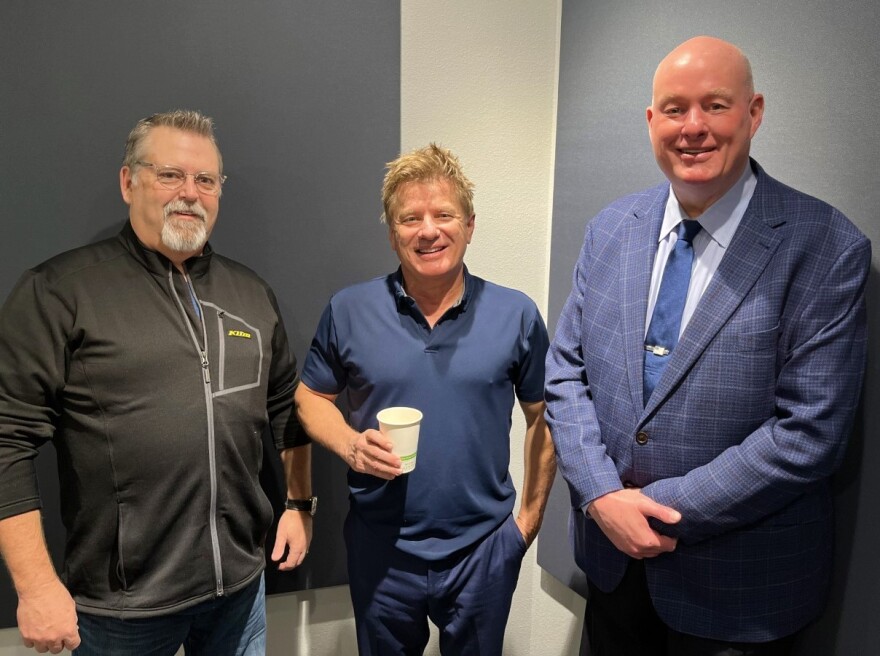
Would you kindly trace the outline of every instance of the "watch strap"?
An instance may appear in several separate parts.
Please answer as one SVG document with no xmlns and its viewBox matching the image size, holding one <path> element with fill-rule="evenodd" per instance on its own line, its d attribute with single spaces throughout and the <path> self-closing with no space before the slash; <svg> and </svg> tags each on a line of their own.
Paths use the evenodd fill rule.
<svg viewBox="0 0 880 656">
<path fill-rule="evenodd" d="M 302 511 L 307 512 L 311 515 L 315 515 L 317 507 L 317 496 L 310 496 L 312 497 L 301 499 L 295 499 L 287 498 L 285 504 L 285 509 L 287 510 Z"/>
</svg>

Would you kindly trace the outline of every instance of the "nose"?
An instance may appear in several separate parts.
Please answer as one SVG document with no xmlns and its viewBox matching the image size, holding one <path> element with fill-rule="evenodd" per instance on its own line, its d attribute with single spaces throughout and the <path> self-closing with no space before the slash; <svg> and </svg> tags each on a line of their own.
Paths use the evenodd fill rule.
<svg viewBox="0 0 880 656">
<path fill-rule="evenodd" d="M 704 113 L 700 107 L 694 107 L 689 110 L 682 126 L 682 134 L 687 137 L 692 138 L 704 135 L 707 131 Z"/>
<path fill-rule="evenodd" d="M 437 225 L 430 215 L 426 215 L 423 219 L 418 235 L 420 239 L 431 240 L 436 239 L 439 233 Z"/>
<path fill-rule="evenodd" d="M 183 185 L 180 187 L 179 194 L 183 198 L 194 200 L 199 198 L 199 192 L 195 182 L 195 176 L 191 174 L 186 174 Z"/>
</svg>

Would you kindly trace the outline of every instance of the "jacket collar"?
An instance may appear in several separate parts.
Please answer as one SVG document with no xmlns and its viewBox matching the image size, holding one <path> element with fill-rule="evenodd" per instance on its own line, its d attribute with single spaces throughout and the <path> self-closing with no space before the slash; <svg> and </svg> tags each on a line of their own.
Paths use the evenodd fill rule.
<svg viewBox="0 0 880 656">
<path fill-rule="evenodd" d="M 162 278 L 167 277 L 169 269 L 175 270 L 174 266 L 169 259 L 157 251 L 147 248 L 138 238 L 131 225 L 130 221 L 126 221 L 118 237 L 124 248 L 152 274 Z M 199 278 L 207 274 L 213 253 L 210 243 L 206 243 L 202 254 L 190 258 L 185 261 L 185 269 L 191 278 Z"/>
</svg>

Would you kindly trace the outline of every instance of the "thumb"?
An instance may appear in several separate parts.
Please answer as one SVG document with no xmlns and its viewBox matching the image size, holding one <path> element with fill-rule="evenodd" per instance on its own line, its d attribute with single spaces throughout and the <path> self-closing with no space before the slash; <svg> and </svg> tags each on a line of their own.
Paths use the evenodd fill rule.
<svg viewBox="0 0 880 656">
<path fill-rule="evenodd" d="M 277 562 L 280 561 L 284 553 L 286 546 L 286 541 L 282 539 L 280 533 L 276 533 L 276 537 L 273 549 L 270 557 L 273 562 Z"/>
</svg>

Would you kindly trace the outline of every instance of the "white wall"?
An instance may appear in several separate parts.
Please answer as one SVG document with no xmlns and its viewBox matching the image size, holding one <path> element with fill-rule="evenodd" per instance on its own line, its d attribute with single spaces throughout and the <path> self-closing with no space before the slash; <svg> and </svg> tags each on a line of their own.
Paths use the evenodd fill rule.
<svg viewBox="0 0 880 656">
<path fill-rule="evenodd" d="M 549 272 L 549 248 L 554 154 L 557 74 L 561 0 L 402 0 L 401 151 L 436 141 L 458 153 L 469 176 L 476 184 L 476 231 L 465 261 L 475 274 L 528 293 L 546 315 Z M 505 654 L 512 656 L 577 654 L 584 601 L 537 566 L 534 546 L 526 556 L 508 627 Z M 269 597 L 268 604 L 269 656 L 331 656 L 355 654 L 354 624 L 346 586 Z M 524 426 L 518 416 L 514 422 L 511 472 L 518 485 L 523 473 L 521 446 Z M 17 629 L 0 630 L 0 656 L 23 656 L 35 653 L 21 647 Z M 426 654 L 439 654 L 435 634 Z"/>
</svg>

